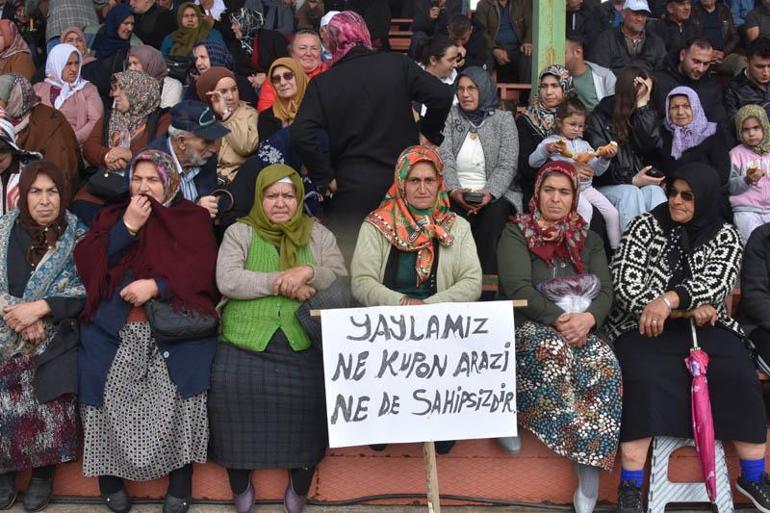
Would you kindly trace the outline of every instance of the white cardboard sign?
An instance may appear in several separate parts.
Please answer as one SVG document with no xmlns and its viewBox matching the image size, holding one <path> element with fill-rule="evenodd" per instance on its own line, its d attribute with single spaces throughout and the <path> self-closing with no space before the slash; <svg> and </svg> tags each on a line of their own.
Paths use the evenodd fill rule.
<svg viewBox="0 0 770 513">
<path fill-rule="evenodd" d="M 516 435 L 515 347 L 513 309 L 509 301 L 341 309 L 321 311 L 327 416 L 331 448 L 386 443 L 398 443 L 504 437 Z"/>
</svg>

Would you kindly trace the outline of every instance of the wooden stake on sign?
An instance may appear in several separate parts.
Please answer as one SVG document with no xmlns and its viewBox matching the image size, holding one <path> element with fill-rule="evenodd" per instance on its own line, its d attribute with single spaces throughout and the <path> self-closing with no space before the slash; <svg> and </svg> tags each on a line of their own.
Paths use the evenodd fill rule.
<svg viewBox="0 0 770 513">
<path fill-rule="evenodd" d="M 427 487 L 427 497 L 428 513 L 440 513 L 441 509 L 437 470 L 436 455 L 434 442 L 423 442 L 423 452 L 426 475 Z M 511 300 L 512 308 L 524 308 L 528 306 L 527 300 Z M 315 309 L 310 311 L 311 317 L 320 317 L 322 310 Z"/>
</svg>

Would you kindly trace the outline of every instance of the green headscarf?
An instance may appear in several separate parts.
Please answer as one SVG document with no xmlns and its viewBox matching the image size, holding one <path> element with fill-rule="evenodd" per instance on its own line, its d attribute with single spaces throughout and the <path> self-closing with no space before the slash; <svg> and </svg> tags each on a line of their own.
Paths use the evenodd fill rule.
<svg viewBox="0 0 770 513">
<path fill-rule="evenodd" d="M 274 164 L 264 168 L 257 176 L 255 190 L 255 200 L 252 208 L 247 217 L 242 217 L 238 221 L 251 226 L 261 238 L 279 248 L 280 270 L 286 270 L 296 266 L 298 259 L 298 250 L 309 243 L 314 220 L 304 214 L 304 189 L 301 178 L 295 170 L 284 164 Z M 293 217 L 287 223 L 277 224 L 270 222 L 263 209 L 264 191 L 272 185 L 282 179 L 289 177 L 295 189 L 297 200 L 297 209 Z"/>
<path fill-rule="evenodd" d="M 744 122 L 749 118 L 753 117 L 758 120 L 763 131 L 763 137 L 761 141 L 758 145 L 751 147 L 754 152 L 760 155 L 764 155 L 770 152 L 770 125 L 767 114 L 764 108 L 754 104 L 749 104 L 740 108 L 737 113 L 735 121 L 738 138 L 743 143 L 741 136 Z"/>
</svg>

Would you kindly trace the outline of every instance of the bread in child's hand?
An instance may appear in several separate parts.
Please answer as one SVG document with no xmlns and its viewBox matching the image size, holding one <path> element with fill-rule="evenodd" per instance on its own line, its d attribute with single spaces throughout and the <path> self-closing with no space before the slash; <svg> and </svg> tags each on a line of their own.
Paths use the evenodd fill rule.
<svg viewBox="0 0 770 513">
<path fill-rule="evenodd" d="M 565 141 L 560 139 L 550 144 L 553 150 L 558 153 L 567 158 L 573 158 L 573 153 L 569 149 Z"/>
<path fill-rule="evenodd" d="M 596 156 L 602 158 L 606 158 L 608 154 L 612 151 L 617 149 L 618 145 L 616 141 L 611 141 L 610 143 L 604 146 L 599 147 L 595 152 Z"/>
<path fill-rule="evenodd" d="M 585 152 L 574 155 L 573 159 L 576 163 L 581 164 L 586 164 L 594 158 L 595 158 L 595 152 Z"/>
</svg>

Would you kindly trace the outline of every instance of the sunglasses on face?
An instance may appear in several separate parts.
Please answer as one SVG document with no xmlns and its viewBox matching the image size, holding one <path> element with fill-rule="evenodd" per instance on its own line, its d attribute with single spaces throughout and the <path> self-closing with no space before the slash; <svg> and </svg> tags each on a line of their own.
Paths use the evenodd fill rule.
<svg viewBox="0 0 770 513">
<path fill-rule="evenodd" d="M 282 79 L 287 82 L 291 81 L 294 77 L 294 73 L 292 71 L 288 71 L 281 74 L 281 73 L 276 74 L 271 77 L 271 82 L 276 85 L 280 83 Z"/>
<path fill-rule="evenodd" d="M 668 198 L 672 199 L 680 195 L 683 201 L 689 202 L 693 202 L 695 197 L 693 192 L 689 191 L 680 191 L 672 187 L 668 187 L 667 194 Z"/>
</svg>

